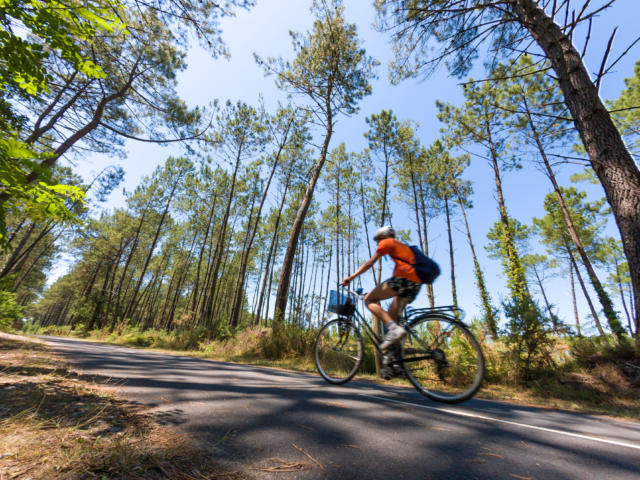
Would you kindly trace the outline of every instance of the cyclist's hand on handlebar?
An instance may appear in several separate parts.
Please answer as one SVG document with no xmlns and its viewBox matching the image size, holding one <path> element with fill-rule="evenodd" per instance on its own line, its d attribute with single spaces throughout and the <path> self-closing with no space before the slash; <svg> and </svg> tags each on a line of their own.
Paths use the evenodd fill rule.
<svg viewBox="0 0 640 480">
<path fill-rule="evenodd" d="M 345 277 L 341 282 L 341 286 L 348 286 L 352 279 L 351 277 Z"/>
</svg>

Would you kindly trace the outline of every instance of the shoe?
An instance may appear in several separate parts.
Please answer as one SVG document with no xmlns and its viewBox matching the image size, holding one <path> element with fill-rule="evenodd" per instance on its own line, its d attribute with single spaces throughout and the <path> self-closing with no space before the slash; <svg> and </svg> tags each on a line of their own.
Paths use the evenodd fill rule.
<svg viewBox="0 0 640 480">
<path fill-rule="evenodd" d="M 392 378 L 391 357 L 391 356 L 388 352 L 387 354 L 383 354 L 382 359 L 382 367 L 380 371 L 380 374 L 382 378 L 386 380 L 390 380 Z"/>
<path fill-rule="evenodd" d="M 394 323 L 392 327 L 388 331 L 384 338 L 384 341 L 380 345 L 380 349 L 384 351 L 391 345 L 400 341 L 407 335 L 407 331 L 402 327 Z"/>
<path fill-rule="evenodd" d="M 391 355 L 388 353 L 382 355 L 382 367 L 386 369 L 390 367 L 392 359 L 391 360 Z"/>
</svg>

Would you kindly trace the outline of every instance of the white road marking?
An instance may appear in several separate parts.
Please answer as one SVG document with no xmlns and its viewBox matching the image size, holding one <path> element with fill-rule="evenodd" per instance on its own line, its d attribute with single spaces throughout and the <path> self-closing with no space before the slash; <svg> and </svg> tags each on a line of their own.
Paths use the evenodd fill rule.
<svg viewBox="0 0 640 480">
<path fill-rule="evenodd" d="M 415 407 L 437 411 L 465 417 L 469 417 L 511 425 L 519 427 L 542 431 L 577 438 L 618 446 L 640 450 L 640 445 L 621 442 L 593 436 L 585 435 L 554 429 L 525 424 L 487 416 L 481 415 L 474 413 L 416 404 L 387 398 L 370 395 L 360 394 L 361 396 L 405 405 Z"/>
<path fill-rule="evenodd" d="M 597 442 L 639 450 L 640 450 L 640 445 L 627 443 L 593 436 L 578 434 L 555 429 L 520 423 L 473 413 L 461 411 L 406 402 L 378 396 L 359 393 L 360 396 L 404 405 L 447 413 L 460 416 L 473 418 L 516 426 L 518 427 L 541 431 Z M 268 386 L 273 387 L 273 383 L 254 382 L 253 384 L 246 384 L 244 385 L 257 387 Z M 292 384 L 284 383 L 277 385 L 281 387 L 299 387 L 302 385 L 296 382 Z M 115 347 L 115 349 L 126 351 L 127 353 L 132 349 L 125 347 Z M 106 348 L 114 349 L 112 345 L 94 344 L 94 346 L 102 346 Z M 248 365 L 260 369 L 269 369 L 269 367 Z M 239 368 L 246 367 L 246 365 L 230 364 Z M 304 373 L 302 372 L 287 372 L 288 373 Z M 310 389 L 318 388 L 321 386 L 315 386 Z"/>
</svg>

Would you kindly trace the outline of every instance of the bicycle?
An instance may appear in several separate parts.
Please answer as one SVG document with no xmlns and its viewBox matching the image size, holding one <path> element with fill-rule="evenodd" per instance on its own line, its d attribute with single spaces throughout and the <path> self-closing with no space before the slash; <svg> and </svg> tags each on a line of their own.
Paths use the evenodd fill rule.
<svg viewBox="0 0 640 480">
<path fill-rule="evenodd" d="M 404 376 L 420 393 L 433 400 L 448 403 L 459 403 L 470 399 L 481 387 L 485 372 L 485 361 L 480 345 L 470 330 L 461 320 L 464 312 L 455 306 L 416 309 L 406 308 L 400 321 L 408 333 L 403 341 L 390 347 L 384 355 L 380 348 L 382 338 L 376 334 L 357 308 L 355 295 L 362 298 L 362 288 L 355 291 L 331 291 L 328 310 L 338 316 L 326 323 L 319 331 L 314 348 L 315 363 L 320 375 L 330 384 L 345 384 L 354 377 L 364 358 L 364 346 L 361 330 L 366 335 L 383 359 L 383 377 L 387 379 Z"/>
</svg>

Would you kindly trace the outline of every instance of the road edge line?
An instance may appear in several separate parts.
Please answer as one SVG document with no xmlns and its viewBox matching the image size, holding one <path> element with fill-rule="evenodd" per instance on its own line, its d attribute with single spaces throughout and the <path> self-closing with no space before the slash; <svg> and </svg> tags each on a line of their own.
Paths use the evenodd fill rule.
<svg viewBox="0 0 640 480">
<path fill-rule="evenodd" d="M 473 413 L 423 405 L 370 395 L 360 394 L 360 396 L 370 398 L 426 409 L 438 411 L 460 416 L 473 418 L 500 423 L 547 432 L 587 440 L 640 450 L 640 445 L 632 444 L 604 438 L 586 435 L 543 427 L 521 423 Z"/>
</svg>

